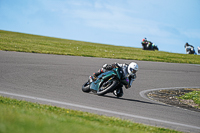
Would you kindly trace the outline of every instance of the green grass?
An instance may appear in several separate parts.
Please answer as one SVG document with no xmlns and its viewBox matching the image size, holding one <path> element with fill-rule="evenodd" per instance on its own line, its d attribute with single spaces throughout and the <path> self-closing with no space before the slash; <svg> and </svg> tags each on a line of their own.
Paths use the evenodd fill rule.
<svg viewBox="0 0 200 133">
<path fill-rule="evenodd" d="M 76 111 L 62 108 L 54 106 L 38 104 L 20 100 L 12 99 L 0 96 L 0 133 L 58 133 L 82 133 L 91 132 L 100 133 L 104 132 L 109 133 L 140 133 L 147 132 L 151 133 L 160 132 L 164 133 L 167 132 L 174 133 L 178 133 L 178 131 L 162 128 L 149 126 L 141 124 L 134 123 L 130 121 L 118 119 L 118 118 L 102 116 L 89 113 L 85 112 Z"/>
<path fill-rule="evenodd" d="M 162 62 L 183 63 L 200 64 L 200 56 L 196 55 L 191 55 L 172 53 L 165 52 L 159 51 L 145 51 L 140 48 L 127 47 L 117 46 L 102 44 L 87 42 L 71 40 L 49 37 L 20 33 L 0 30 L 0 50 L 8 51 L 27 52 L 35 53 L 54 54 L 64 55 L 83 56 L 91 57 L 112 58 L 132 60 L 136 60 L 151 61 Z M 138 45 L 140 45 L 140 42 L 138 42 Z"/>
<path fill-rule="evenodd" d="M 78 133 L 87 132 L 110 132 L 108 133 L 116 132 L 124 133 L 131 132 L 168 132 L 172 133 L 177 131 L 138 124 L 133 122 L 112 117 L 101 116 L 85 112 L 81 112 L 47 105 L 43 105 L 24 101 L 20 101 L 0 96 L 0 133 L 8 133 L 39 132 L 44 133 L 59 132 L 80 132 Z M 153 61 L 162 62 L 185 63 L 200 64 L 200 56 L 194 55 L 177 54 L 159 51 L 144 51 L 140 48 L 124 47 L 101 44 L 79 41 L 55 38 L 42 36 L 19 33 L 0 30 L 0 50 L 9 51 L 25 52 L 63 55 L 84 56 L 92 57 L 113 58 L 133 60 Z"/>
<path fill-rule="evenodd" d="M 200 107 L 200 91 L 191 91 L 193 92 L 186 93 L 186 94 L 181 96 L 180 98 L 179 96 L 179 99 L 188 100 L 193 100 L 195 104 L 196 103 L 198 106 L 199 109 Z"/>
</svg>

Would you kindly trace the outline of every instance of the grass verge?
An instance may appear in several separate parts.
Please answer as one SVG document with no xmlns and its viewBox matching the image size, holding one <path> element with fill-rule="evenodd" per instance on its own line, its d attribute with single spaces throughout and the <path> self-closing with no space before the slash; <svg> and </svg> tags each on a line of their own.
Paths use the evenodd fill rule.
<svg viewBox="0 0 200 133">
<path fill-rule="evenodd" d="M 0 50 L 8 51 L 27 52 L 35 53 L 54 54 L 64 55 L 83 56 L 91 57 L 112 58 L 134 60 L 152 61 L 161 62 L 183 63 L 200 64 L 200 56 L 196 55 L 191 55 L 172 53 L 165 52 L 159 51 L 145 51 L 140 48 L 127 47 L 117 46 L 102 44 L 94 43 L 79 41 L 63 39 L 35 35 L 6 31 L 0 30 Z"/>
<path fill-rule="evenodd" d="M 178 97 L 181 101 L 182 102 L 186 104 L 190 105 L 196 108 L 199 108 L 200 110 L 200 89 L 196 90 L 198 91 L 193 91 L 185 94 L 180 97 Z"/>
<path fill-rule="evenodd" d="M 100 133 L 104 132 L 109 133 L 123 133 L 134 132 L 138 133 L 147 132 L 160 132 L 164 133 L 167 132 L 174 133 L 178 133 L 178 131 L 162 128 L 149 126 L 141 124 L 133 123 L 133 122 L 112 117 L 101 116 L 85 112 L 76 111 L 62 108 L 54 106 L 46 105 L 19 100 L 4 97 L 0 95 L 0 132 L 3 133 L 28 133 L 26 132 L 33 133 L 51 133 L 60 132 L 58 133 L 67 132 L 76 132 L 80 133 L 91 132 Z"/>
</svg>

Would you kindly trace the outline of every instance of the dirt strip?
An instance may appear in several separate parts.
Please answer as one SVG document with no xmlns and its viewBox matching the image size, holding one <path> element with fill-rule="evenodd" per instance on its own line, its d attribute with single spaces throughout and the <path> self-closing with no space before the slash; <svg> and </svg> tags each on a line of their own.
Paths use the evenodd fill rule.
<svg viewBox="0 0 200 133">
<path fill-rule="evenodd" d="M 179 97 L 185 94 L 186 93 L 188 93 L 192 91 L 200 91 L 200 89 L 194 88 L 179 88 L 181 89 L 177 89 L 161 90 L 153 91 L 149 92 L 145 95 L 148 95 L 146 96 L 153 100 L 157 101 L 170 105 L 179 107 L 190 110 L 200 112 L 200 108 L 197 107 L 199 106 L 192 101 L 194 100 L 181 100 L 176 97 Z"/>
</svg>

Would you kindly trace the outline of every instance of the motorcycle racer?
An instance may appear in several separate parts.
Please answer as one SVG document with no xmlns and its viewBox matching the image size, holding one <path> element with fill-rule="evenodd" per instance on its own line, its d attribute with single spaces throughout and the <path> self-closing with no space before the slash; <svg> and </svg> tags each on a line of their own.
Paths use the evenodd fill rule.
<svg viewBox="0 0 200 133">
<path fill-rule="evenodd" d="M 195 54 L 194 46 L 190 45 L 187 41 L 186 44 L 184 46 L 187 54 Z"/>
<path fill-rule="evenodd" d="M 186 48 L 189 46 L 195 48 L 187 42 L 186 43 L 184 46 Z"/>
<path fill-rule="evenodd" d="M 147 45 L 148 47 L 148 49 L 152 49 L 152 45 L 151 41 L 147 41 L 147 38 L 145 36 L 144 40 L 143 38 L 141 44 L 146 47 Z"/>
<path fill-rule="evenodd" d="M 126 84 L 125 87 L 126 89 L 130 88 L 133 82 L 136 78 L 136 72 L 138 71 L 138 67 L 137 63 L 133 62 L 129 63 L 131 64 L 122 64 L 116 63 L 109 65 L 108 64 L 104 64 L 102 68 L 100 69 L 95 73 L 92 74 L 94 75 L 89 77 L 90 82 L 94 81 L 99 74 L 100 76 L 100 74 L 113 69 L 113 68 L 117 67 L 121 68 L 122 72 L 123 70 L 123 75 L 122 79 L 125 84 Z M 124 96 L 123 95 L 123 91 L 122 89 L 123 85 L 121 84 L 119 85 L 118 85 L 116 90 L 114 90 L 113 94 L 118 97 Z"/>
<path fill-rule="evenodd" d="M 144 44 L 148 45 L 148 43 L 147 38 L 143 38 L 145 39 L 142 39 L 142 44 Z"/>
</svg>

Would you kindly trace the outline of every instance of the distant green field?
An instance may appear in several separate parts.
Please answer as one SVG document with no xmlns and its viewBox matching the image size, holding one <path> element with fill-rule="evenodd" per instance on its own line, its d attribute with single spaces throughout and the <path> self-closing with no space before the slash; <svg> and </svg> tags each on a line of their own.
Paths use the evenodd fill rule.
<svg viewBox="0 0 200 133">
<path fill-rule="evenodd" d="M 178 133 L 178 131 L 162 128 L 150 126 L 134 123 L 130 121 L 124 120 L 118 119 L 120 118 L 102 116 L 89 113 L 77 111 L 61 108 L 55 106 L 45 105 L 23 101 L 7 98 L 0 96 L 0 133 L 95 133 L 145 133 Z"/>
<path fill-rule="evenodd" d="M 151 61 L 162 62 L 181 63 L 200 64 L 200 56 L 198 55 L 191 55 L 181 54 L 171 53 L 159 51 L 145 51 L 140 48 L 127 47 L 117 46 L 102 44 L 87 42 L 71 40 L 57 38 L 41 36 L 14 32 L 0 30 L 0 50 L 8 51 L 27 52 L 35 53 L 56 54 L 62 55 L 85 56 L 90 57 L 113 58 L 121 59 L 136 60 Z"/>
</svg>

